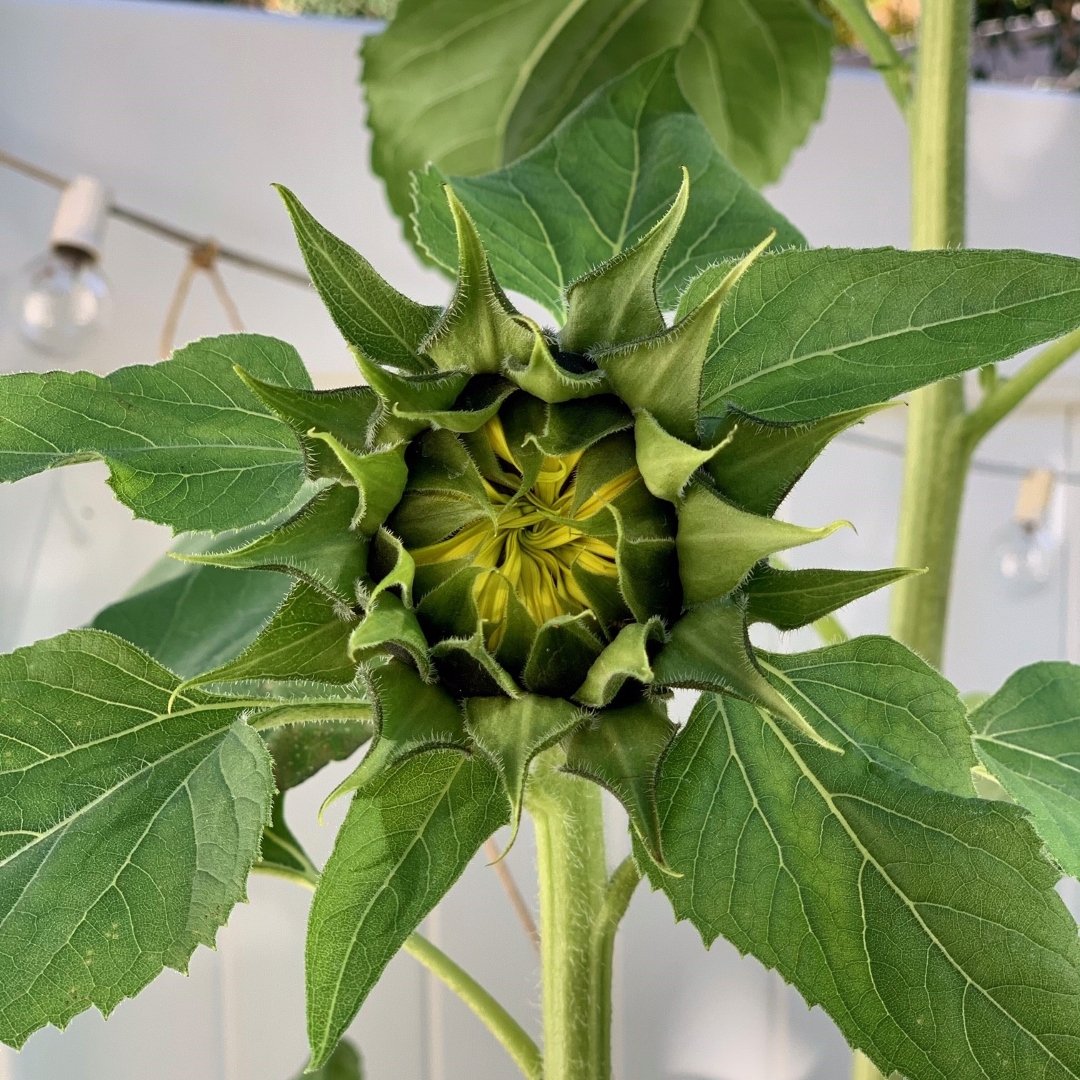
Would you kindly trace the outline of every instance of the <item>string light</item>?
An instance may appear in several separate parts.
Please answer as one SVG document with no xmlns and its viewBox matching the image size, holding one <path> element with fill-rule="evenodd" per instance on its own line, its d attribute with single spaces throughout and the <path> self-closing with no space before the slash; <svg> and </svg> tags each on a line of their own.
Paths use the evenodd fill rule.
<svg viewBox="0 0 1080 1080">
<path fill-rule="evenodd" d="M 99 180 L 89 176 L 78 176 L 63 190 L 50 233 L 48 250 L 28 264 L 17 277 L 13 291 L 14 309 L 20 333 L 24 340 L 39 351 L 60 356 L 73 356 L 104 326 L 112 309 L 108 283 L 100 267 L 100 257 L 110 193 Z"/>
<path fill-rule="evenodd" d="M 1010 590 L 1017 595 L 1026 595 L 1042 590 L 1054 576 L 1060 560 L 1061 540 L 1049 522 L 1049 510 L 1054 488 L 1054 474 L 1048 469 L 1031 470 L 1021 483 L 1012 521 L 998 534 L 996 549 L 1001 574 Z"/>
<path fill-rule="evenodd" d="M 835 442 L 855 446 L 859 446 L 902 458 L 906 452 L 906 444 L 900 441 L 863 433 L 849 431 L 838 437 Z M 1023 480 L 1033 472 L 1030 466 L 981 458 L 974 458 L 970 466 L 972 473 Z M 1080 487 L 1080 472 L 1053 469 L 1047 470 L 1057 484 L 1070 487 Z"/>
<path fill-rule="evenodd" d="M 109 216 L 191 250 L 207 242 L 209 238 L 194 233 L 181 227 L 116 202 L 110 202 L 107 209 Z M 216 259 L 236 266 L 308 288 L 311 280 L 304 273 L 225 244 L 216 243 Z M 0 165 L 49 186 L 62 190 L 68 186 L 69 181 L 62 176 L 8 152 L 0 149 Z"/>
</svg>

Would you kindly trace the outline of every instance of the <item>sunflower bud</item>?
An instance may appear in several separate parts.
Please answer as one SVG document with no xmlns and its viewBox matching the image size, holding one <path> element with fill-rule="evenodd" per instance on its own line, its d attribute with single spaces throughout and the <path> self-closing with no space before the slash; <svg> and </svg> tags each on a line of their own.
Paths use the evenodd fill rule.
<svg viewBox="0 0 1080 1080">
<path fill-rule="evenodd" d="M 655 772 L 675 729 L 665 707 L 672 688 L 687 687 L 734 695 L 772 711 L 819 742 L 825 742 L 761 671 L 747 627 L 758 620 L 790 629 L 826 612 L 795 603 L 770 555 L 827 536 L 839 523 L 808 529 L 773 518 L 777 505 L 828 441 L 867 410 L 796 428 L 769 426 L 747 416 L 701 417 L 698 400 L 716 319 L 732 287 L 770 240 L 748 254 L 697 307 L 669 326 L 657 302 L 653 282 L 687 205 L 686 176 L 669 212 L 633 247 L 569 285 L 567 322 L 560 332 L 545 331 L 515 310 L 497 284 L 473 221 L 447 188 L 460 253 L 456 287 L 448 308 L 440 314 L 404 299 L 285 193 L 313 279 L 354 350 L 368 386 L 319 394 L 246 381 L 302 437 L 311 476 L 327 487 L 297 518 L 240 551 L 213 557 L 232 566 L 283 565 L 324 589 L 332 578 L 337 597 L 360 613 L 348 644 L 375 705 L 378 734 L 363 765 L 341 790 L 353 790 L 389 764 L 430 745 L 454 745 L 486 756 L 499 769 L 516 823 L 533 757 L 558 743 L 563 767 L 606 786 L 622 801 L 647 852 L 663 866 L 653 792 Z M 869 590 L 859 581 L 822 570 L 834 608 Z M 342 285 L 382 322 L 386 333 L 357 332 Z"/>
</svg>

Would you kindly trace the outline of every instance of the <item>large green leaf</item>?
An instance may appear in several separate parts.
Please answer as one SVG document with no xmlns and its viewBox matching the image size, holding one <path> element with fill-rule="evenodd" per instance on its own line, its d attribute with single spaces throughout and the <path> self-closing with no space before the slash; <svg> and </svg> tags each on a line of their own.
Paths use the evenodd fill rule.
<svg viewBox="0 0 1080 1080">
<path fill-rule="evenodd" d="M 697 21 L 678 57 L 678 77 L 684 92 L 708 126 L 719 146 L 755 185 L 778 179 L 792 151 L 801 144 L 821 115 L 831 63 L 832 34 L 825 20 L 801 0 L 746 0 L 736 5 L 724 0 L 703 0 L 699 7 Z"/>
<path fill-rule="evenodd" d="M 850 747 L 915 782 L 958 795 L 973 795 L 971 768 L 978 764 L 972 747 L 965 707 L 954 687 L 916 654 L 894 640 L 883 636 L 866 636 L 840 644 L 792 655 L 757 653 L 758 662 L 787 699 L 824 735 L 842 747 Z"/>
<path fill-rule="evenodd" d="M 598 87 L 663 49 L 676 49 L 679 82 L 722 150 L 754 184 L 774 179 L 820 115 L 830 66 L 831 33 L 806 0 L 759 0 L 755 4 L 705 0 L 692 4 L 657 0 L 422 0 L 403 0 L 396 17 L 384 34 L 368 37 L 362 50 L 375 170 L 385 179 L 394 209 L 405 216 L 408 172 L 431 161 L 453 173 L 474 174 L 494 169 L 535 147 L 557 124 Z"/>
<path fill-rule="evenodd" d="M 171 558 L 168 565 L 175 570 L 169 579 L 140 590 L 101 611 L 93 621 L 94 628 L 109 631 L 142 648 L 170 670 L 185 678 L 196 676 L 229 660 L 247 646 L 285 598 L 291 582 L 283 575 L 266 571 L 237 572 L 212 566 L 185 567 Z"/>
<path fill-rule="evenodd" d="M 1008 679 L 1001 689 L 973 712 L 971 719 L 977 752 L 989 770 L 1017 802 L 1030 812 L 1035 826 L 1058 863 L 1073 877 L 1080 877 L 1080 666 L 1059 662 L 1043 662 L 1023 668 Z"/>
<path fill-rule="evenodd" d="M 241 573 L 215 567 L 185 567 L 173 559 L 162 559 L 142 588 L 100 612 L 92 626 L 112 632 L 141 648 L 183 679 L 193 678 L 219 667 L 243 652 L 274 617 L 290 587 L 283 575 L 258 570 Z M 284 810 L 285 793 L 332 762 L 349 757 L 370 738 L 373 728 L 355 688 L 305 683 L 299 686 L 273 685 L 274 696 L 318 694 L 325 698 L 327 722 L 291 724 L 266 731 L 264 740 L 271 755 L 276 788 L 272 818 L 263 835 L 259 868 L 311 883 L 318 873 L 287 825 Z M 341 695 L 340 716 L 333 716 L 333 697 Z"/>
<path fill-rule="evenodd" d="M 737 283 L 718 319 L 703 382 L 702 416 L 722 417 L 730 406 L 771 421 L 804 422 L 884 401 L 907 391 L 1008 357 L 1080 326 L 1080 259 L 1018 251 L 961 250 L 908 252 L 885 248 L 868 250 L 827 249 L 781 252 L 761 257 Z M 728 268 L 705 271 L 688 289 L 681 306 L 688 311 L 714 288 Z"/>
<path fill-rule="evenodd" d="M 420 243 L 431 259 L 451 273 L 456 269 L 456 239 L 441 186 L 448 181 L 477 223 L 501 285 L 537 299 L 557 315 L 564 316 L 565 290 L 572 281 L 633 245 L 652 227 L 679 187 L 679 166 L 687 167 L 692 185 L 685 217 L 656 282 L 662 307 L 673 309 L 687 280 L 719 260 L 746 253 L 775 229 L 779 245 L 801 245 L 803 237 L 746 182 L 714 145 L 707 130 L 686 103 L 674 81 L 672 57 L 651 58 L 594 95 L 531 154 L 500 170 L 474 178 L 445 176 L 435 165 L 417 175 L 415 224 Z"/>
<path fill-rule="evenodd" d="M 76 1014 L 94 1005 L 107 1015 L 121 1000 L 138 992 L 166 966 L 184 970 L 198 944 L 211 944 L 234 904 L 244 898 L 246 877 L 256 858 L 273 791 L 270 759 L 261 739 L 242 720 L 243 710 L 256 702 L 225 699 L 194 691 L 179 694 L 168 709 L 179 680 L 134 646 L 99 630 L 73 631 L 0 658 L 0 1040 L 18 1047 L 43 1024 L 65 1025 Z"/>
<path fill-rule="evenodd" d="M 495 770 L 483 759 L 449 748 L 410 756 L 370 782 L 355 795 L 317 889 L 309 921 L 307 952 L 308 1027 L 313 1069 L 324 1063 L 393 955 L 458 878 L 485 839 L 508 820 L 508 804 Z"/>
<path fill-rule="evenodd" d="M 137 516 L 184 530 L 222 530 L 268 518 L 290 502 L 303 481 L 303 462 L 298 440 L 289 427 L 271 415 L 232 369 L 237 363 L 261 379 L 309 387 L 309 378 L 294 348 L 274 339 L 248 334 L 201 339 L 176 352 L 171 359 L 157 365 L 125 367 L 103 378 L 86 372 L 0 375 L 0 481 L 13 481 L 53 467 L 101 458 L 108 464 L 112 489 Z"/>
<path fill-rule="evenodd" d="M 708 944 L 721 934 L 795 984 L 809 1003 L 824 1006 L 851 1042 L 866 1052 L 883 1071 L 897 1070 L 911 1080 L 1066 1080 L 1080 1076 L 1080 954 L 1075 925 L 1054 889 L 1058 874 L 1041 856 L 1041 843 L 1018 808 L 928 788 L 870 759 L 885 756 L 887 737 L 913 746 L 941 723 L 941 702 L 956 695 L 924 665 L 889 665 L 868 686 L 830 671 L 827 650 L 811 666 L 792 658 L 773 658 L 769 664 L 813 700 L 823 731 L 849 748 L 842 756 L 823 750 L 750 705 L 713 695 L 705 695 L 664 760 L 658 787 L 665 855 L 680 878 L 654 874 L 654 882 L 667 892 L 679 918 L 690 918 Z"/>
</svg>

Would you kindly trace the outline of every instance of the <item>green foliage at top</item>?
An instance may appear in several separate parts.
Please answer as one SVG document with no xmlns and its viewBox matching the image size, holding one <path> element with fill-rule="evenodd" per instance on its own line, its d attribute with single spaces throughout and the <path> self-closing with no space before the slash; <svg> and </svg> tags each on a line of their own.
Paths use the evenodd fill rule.
<svg viewBox="0 0 1080 1080">
<path fill-rule="evenodd" d="M 392 204 L 403 219 L 409 213 L 408 173 L 431 162 L 449 174 L 472 175 L 495 169 L 531 150 L 596 89 L 659 51 L 673 49 L 679 85 L 720 149 L 753 184 L 773 180 L 820 114 L 830 67 L 831 29 L 805 0 L 772 0 L 737 7 L 717 0 L 686 4 L 662 0 L 537 0 L 525 6 L 515 0 L 404 0 L 386 32 L 367 38 L 363 48 L 363 78 L 374 138 L 372 159 L 376 172 L 384 178 Z"/>
<path fill-rule="evenodd" d="M 592 96 L 533 151 L 504 168 L 477 177 L 451 176 L 433 165 L 414 175 L 414 224 L 419 244 L 432 261 L 450 273 L 455 272 L 457 247 L 453 224 L 438 190 L 448 181 L 483 233 L 497 275 L 504 286 L 535 298 L 563 321 L 568 286 L 601 263 L 635 245 L 653 225 L 672 195 L 679 165 L 688 170 L 690 197 L 681 226 L 671 239 L 662 267 L 652 269 L 662 308 L 673 311 L 687 282 L 716 261 L 744 255 L 773 230 L 780 248 L 804 243 L 801 234 L 760 196 L 717 149 L 707 129 L 686 102 L 676 82 L 674 56 L 667 54 L 647 60 Z"/>
</svg>

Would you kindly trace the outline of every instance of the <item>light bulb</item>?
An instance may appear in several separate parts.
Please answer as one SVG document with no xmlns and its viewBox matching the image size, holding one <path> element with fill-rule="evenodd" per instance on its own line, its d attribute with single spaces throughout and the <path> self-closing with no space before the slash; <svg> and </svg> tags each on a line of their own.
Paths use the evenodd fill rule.
<svg viewBox="0 0 1080 1080">
<path fill-rule="evenodd" d="M 998 536 L 997 553 L 1000 571 L 1010 590 L 1020 596 L 1034 593 L 1045 587 L 1050 581 L 1058 568 L 1061 546 L 1055 534 L 1043 524 L 1027 522 L 1012 522 Z"/>
<path fill-rule="evenodd" d="M 15 313 L 21 335 L 29 344 L 43 352 L 68 357 L 80 352 L 104 325 L 111 310 L 111 299 L 107 281 L 96 260 L 78 249 L 58 246 L 35 259 L 24 268 L 16 282 L 14 295 Z"/>
<path fill-rule="evenodd" d="M 28 264 L 17 277 L 13 294 L 14 314 L 22 337 L 36 349 L 53 355 L 72 356 L 85 347 L 105 324 L 111 311 L 111 300 L 108 282 L 99 265 L 102 238 L 109 205 L 109 192 L 95 177 L 79 176 L 65 189 L 61 197 L 51 231 L 49 250 Z"/>
</svg>

